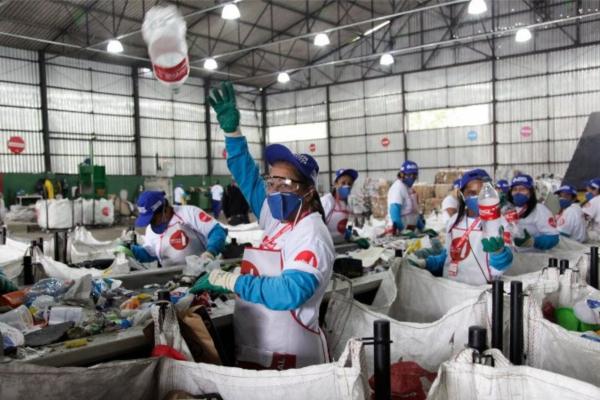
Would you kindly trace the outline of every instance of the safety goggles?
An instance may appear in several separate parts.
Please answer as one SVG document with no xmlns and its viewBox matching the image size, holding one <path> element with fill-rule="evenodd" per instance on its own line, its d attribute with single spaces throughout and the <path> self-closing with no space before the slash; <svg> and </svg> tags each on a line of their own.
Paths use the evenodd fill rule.
<svg viewBox="0 0 600 400">
<path fill-rule="evenodd" d="M 265 173 L 262 177 L 265 183 L 265 187 L 268 192 L 294 192 L 299 190 L 302 183 L 301 181 L 296 180 L 289 178 L 278 176 L 272 176 Z"/>
</svg>

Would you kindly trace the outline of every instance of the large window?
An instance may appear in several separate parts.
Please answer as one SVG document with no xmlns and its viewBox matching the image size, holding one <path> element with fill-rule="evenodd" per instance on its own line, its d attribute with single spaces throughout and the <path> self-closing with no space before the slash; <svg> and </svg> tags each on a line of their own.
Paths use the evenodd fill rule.
<svg viewBox="0 0 600 400">
<path fill-rule="evenodd" d="M 408 130 L 411 131 L 442 128 L 468 126 L 489 124 L 491 121 L 491 115 L 490 104 L 475 105 L 462 107 L 447 108 L 430 110 L 413 112 L 408 113 Z"/>
<path fill-rule="evenodd" d="M 268 143 L 280 143 L 294 141 L 306 140 L 323 139 L 327 138 L 327 124 L 324 122 L 320 122 L 316 123 L 312 123 L 289 125 L 274 126 L 268 128 Z"/>
</svg>

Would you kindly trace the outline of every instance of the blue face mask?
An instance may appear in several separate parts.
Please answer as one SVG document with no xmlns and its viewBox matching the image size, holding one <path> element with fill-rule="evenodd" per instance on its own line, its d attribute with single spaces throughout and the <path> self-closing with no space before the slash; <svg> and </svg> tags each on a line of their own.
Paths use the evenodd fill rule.
<svg viewBox="0 0 600 400">
<path fill-rule="evenodd" d="M 560 198 L 559 201 L 559 205 L 561 209 L 565 209 L 569 207 L 573 204 L 573 201 L 568 199 Z"/>
<path fill-rule="evenodd" d="M 267 195 L 267 202 L 271 212 L 272 217 L 280 221 L 287 220 L 290 215 L 298 209 L 302 202 L 302 198 L 300 195 L 293 193 L 286 193 L 277 192 Z"/>
<path fill-rule="evenodd" d="M 410 188 L 412 187 L 416 180 L 416 178 L 408 177 L 402 179 L 403 183 L 404 183 Z"/>
<path fill-rule="evenodd" d="M 160 235 L 166 231 L 168 227 L 168 222 L 162 222 L 162 223 L 155 225 L 150 224 L 151 228 L 151 229 L 155 234 Z"/>
<path fill-rule="evenodd" d="M 471 211 L 477 216 L 479 216 L 479 211 L 478 196 L 470 196 L 465 198 L 465 204 L 467 208 Z"/>
<path fill-rule="evenodd" d="M 586 200 L 589 201 L 593 198 L 594 198 L 594 194 L 590 192 L 586 192 L 585 195 Z"/>
<path fill-rule="evenodd" d="M 517 207 L 521 207 L 525 205 L 526 205 L 529 200 L 529 196 L 521 193 L 516 193 L 518 194 L 513 195 L 513 202 Z"/>
<path fill-rule="evenodd" d="M 337 192 L 340 199 L 342 200 L 346 200 L 348 197 L 351 191 L 351 186 L 345 185 L 338 188 L 337 187 Z"/>
</svg>

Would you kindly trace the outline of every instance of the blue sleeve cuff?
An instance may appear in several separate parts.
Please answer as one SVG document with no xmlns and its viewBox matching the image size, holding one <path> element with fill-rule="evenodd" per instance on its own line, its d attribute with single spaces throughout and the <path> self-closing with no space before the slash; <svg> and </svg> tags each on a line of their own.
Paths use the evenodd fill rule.
<svg viewBox="0 0 600 400">
<path fill-rule="evenodd" d="M 241 191 L 251 208 L 256 217 L 259 218 L 262 207 L 266 198 L 266 192 L 263 179 L 260 176 L 259 170 L 250 154 L 246 138 L 242 136 L 236 137 L 230 137 L 226 136 L 225 141 L 227 153 L 227 163 L 228 167 L 239 186 Z"/>
<path fill-rule="evenodd" d="M 447 256 L 447 252 L 444 248 L 441 253 L 437 255 L 432 255 L 427 257 L 426 262 L 426 269 L 431 272 L 432 275 L 440 277 L 443 275 L 443 269 Z"/>
<path fill-rule="evenodd" d="M 249 275 L 243 275 L 238 278 L 235 285 L 235 292 L 244 300 L 254 303 L 261 304 L 270 309 L 282 311 L 297 309 L 309 299 L 313 296 L 318 286 L 318 281 L 315 275 L 307 272 L 292 269 L 283 271 L 281 276 L 277 277 L 264 277 Z"/>
<path fill-rule="evenodd" d="M 219 254 L 222 250 L 224 246 L 227 234 L 227 230 L 223 228 L 220 224 L 216 224 L 208 234 L 207 243 L 207 250 L 215 256 Z"/>
<path fill-rule="evenodd" d="M 131 250 L 135 257 L 137 261 L 144 263 L 152 262 L 158 260 L 158 258 L 151 255 L 148 252 L 143 246 L 137 245 L 132 245 Z"/>
<path fill-rule="evenodd" d="M 489 262 L 491 266 L 495 269 L 499 271 L 503 271 L 507 269 L 512 265 L 513 258 L 513 254 L 509 247 L 505 246 L 502 252 L 498 253 L 494 253 L 490 254 L 489 258 Z"/>
<path fill-rule="evenodd" d="M 534 247 L 537 249 L 542 250 L 546 250 L 551 249 L 556 246 L 559 242 L 559 235 L 539 235 L 541 236 L 534 237 Z"/>
<path fill-rule="evenodd" d="M 401 210 L 402 212 L 402 206 L 398 203 L 392 203 L 389 208 L 390 218 L 394 225 L 397 229 L 402 230 L 404 229 L 404 225 L 402 221 Z"/>
</svg>

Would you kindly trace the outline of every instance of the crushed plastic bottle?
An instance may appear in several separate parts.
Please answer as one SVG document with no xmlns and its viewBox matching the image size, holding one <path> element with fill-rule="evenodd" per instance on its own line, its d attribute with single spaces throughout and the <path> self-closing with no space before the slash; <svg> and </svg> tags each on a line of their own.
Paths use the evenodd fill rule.
<svg viewBox="0 0 600 400">
<path fill-rule="evenodd" d="M 479 209 L 479 213 L 482 223 L 485 237 L 496 237 L 500 235 L 501 222 L 500 199 L 499 195 L 490 182 L 485 182 L 478 196 Z"/>
<path fill-rule="evenodd" d="M 142 35 L 147 45 L 155 77 L 164 84 L 175 90 L 183 84 L 189 75 L 190 69 L 186 39 L 186 22 L 173 4 L 165 7 L 159 6 L 153 7 L 146 13 L 142 27 Z"/>
</svg>

